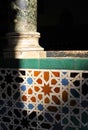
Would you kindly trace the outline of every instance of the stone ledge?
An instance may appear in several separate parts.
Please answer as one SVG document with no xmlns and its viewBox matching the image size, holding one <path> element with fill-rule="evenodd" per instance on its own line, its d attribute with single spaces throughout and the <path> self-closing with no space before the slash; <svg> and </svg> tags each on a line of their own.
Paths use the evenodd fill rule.
<svg viewBox="0 0 88 130">
<path fill-rule="evenodd" d="M 88 58 L 88 51 L 86 50 L 75 50 L 71 51 L 47 51 L 46 53 L 46 57 L 78 57 L 82 58 L 83 57 Z"/>
<path fill-rule="evenodd" d="M 42 51 L 34 50 L 36 51 L 32 50 L 18 50 L 10 51 L 12 50 L 7 51 L 9 50 L 4 50 L 3 57 L 6 58 L 15 58 L 22 59 L 26 59 L 30 58 L 28 59 L 33 58 L 61 58 L 59 57 L 64 58 L 88 58 L 88 51 L 86 50 L 82 51 L 84 50 L 77 51 L 73 50 L 75 51 Z"/>
</svg>

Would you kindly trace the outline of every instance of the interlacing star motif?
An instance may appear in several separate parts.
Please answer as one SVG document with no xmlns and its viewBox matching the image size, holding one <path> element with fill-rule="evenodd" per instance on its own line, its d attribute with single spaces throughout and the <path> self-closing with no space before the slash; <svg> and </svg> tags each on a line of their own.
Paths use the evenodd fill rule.
<svg viewBox="0 0 88 130">
<path fill-rule="evenodd" d="M 11 84 L 13 81 L 13 76 L 11 74 L 7 74 L 5 77 L 5 82 L 6 80 L 7 84 Z"/>
<path fill-rule="evenodd" d="M 42 88 L 42 92 L 44 92 L 44 95 L 50 95 L 51 91 L 52 93 L 51 88 L 53 88 L 49 86 L 49 83 L 48 85 L 44 84 L 44 86 Z"/>
<path fill-rule="evenodd" d="M 23 118 L 21 121 L 21 125 L 23 126 L 24 129 L 24 127 L 28 128 L 29 126 L 29 122 L 27 118 Z"/>
</svg>

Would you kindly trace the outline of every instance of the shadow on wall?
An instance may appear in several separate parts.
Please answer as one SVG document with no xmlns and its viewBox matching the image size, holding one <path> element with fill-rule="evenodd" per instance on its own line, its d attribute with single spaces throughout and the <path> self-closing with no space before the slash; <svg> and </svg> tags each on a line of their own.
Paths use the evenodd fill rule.
<svg viewBox="0 0 88 130">
<path fill-rule="evenodd" d="M 8 6 L 8 1 L 6 1 L 0 0 L 0 50 L 3 48 L 5 48 L 5 46 L 7 43 L 5 42 L 7 42 L 5 38 L 6 32 L 7 34 L 8 22 L 8 10 L 7 12 L 8 8 L 7 4 Z"/>
<path fill-rule="evenodd" d="M 16 46 L 16 44 L 13 44 L 11 41 L 11 44 L 8 42 L 8 36 L 6 36 L 10 33 L 14 32 L 15 34 L 15 35 L 19 36 L 19 35 L 15 30 L 15 23 L 14 21 L 16 17 L 18 12 L 17 11 L 17 10 L 13 8 L 12 3 L 17 1 L 18 0 L 13 1 L 15 0 L 6 0 L 5 2 L 2 0 L 0 2 L 0 19 L 1 17 L 0 22 L 1 20 L 0 27 L 0 47 L 1 53 L 2 53 L 0 58 L 3 57 L 3 53 L 6 52 L 6 53 L 12 51 L 10 52 L 14 52 L 10 54 L 13 56 L 11 56 L 14 60 L 15 56 L 15 52 L 14 50 Z M 16 42 L 18 43 L 19 38 L 18 38 Z M 9 49 L 10 50 L 5 50 L 5 49 Z M 19 68 L 19 64 L 18 62 L 18 66 Z M 7 46 L 9 46 L 10 44 L 10 47 Z M 9 53 L 8 55 L 10 55 Z M 13 37 L 13 34 L 12 35 Z"/>
</svg>

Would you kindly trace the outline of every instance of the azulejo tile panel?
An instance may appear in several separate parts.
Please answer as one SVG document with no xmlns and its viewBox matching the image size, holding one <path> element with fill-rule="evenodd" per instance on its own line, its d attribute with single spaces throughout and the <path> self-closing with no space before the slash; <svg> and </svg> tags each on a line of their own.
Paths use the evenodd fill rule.
<svg viewBox="0 0 88 130">
<path fill-rule="evenodd" d="M 88 130 L 88 71 L 70 70 L 60 70 L 38 69 L 17 69 L 1 68 L 0 71 L 0 130 Z"/>
</svg>

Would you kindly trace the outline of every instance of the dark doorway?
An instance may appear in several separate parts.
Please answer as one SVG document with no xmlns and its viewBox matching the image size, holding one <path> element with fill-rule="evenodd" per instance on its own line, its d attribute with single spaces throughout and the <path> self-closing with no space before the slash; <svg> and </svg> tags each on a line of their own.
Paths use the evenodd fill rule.
<svg viewBox="0 0 88 130">
<path fill-rule="evenodd" d="M 71 0 L 65 1 L 66 0 L 60 1 L 56 0 L 54 3 L 53 0 L 49 1 L 50 0 L 38 0 L 38 30 L 41 34 L 40 43 L 45 49 L 46 50 L 87 50 L 88 48 L 86 44 L 87 44 L 88 40 L 87 35 L 88 25 L 88 21 L 86 21 L 86 20 L 88 9 L 86 8 L 85 12 L 84 10 L 83 3 L 80 2 L 80 0 L 70 1 Z M 86 6 L 85 3 L 84 6 Z"/>
</svg>

